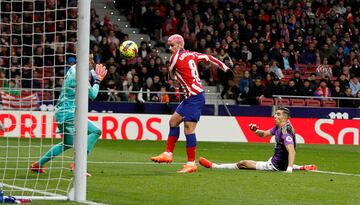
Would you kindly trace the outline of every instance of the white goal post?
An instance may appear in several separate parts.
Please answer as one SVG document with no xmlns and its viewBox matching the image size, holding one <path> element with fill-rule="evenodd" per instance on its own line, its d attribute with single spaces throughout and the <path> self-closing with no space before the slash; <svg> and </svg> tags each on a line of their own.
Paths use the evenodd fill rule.
<svg viewBox="0 0 360 205">
<path fill-rule="evenodd" d="M 42 200 L 73 200 L 81 202 L 86 202 L 86 174 L 87 158 L 86 149 L 87 145 L 88 85 L 88 72 L 90 19 L 90 0 L 0 0 L 0 123 L 4 126 L 4 131 L 0 131 L 0 182 L 3 186 L 4 196 L 12 196 L 19 198 Z M 44 164 L 45 173 L 36 173 L 30 167 L 52 147 L 62 141 L 55 122 L 50 120 L 54 114 L 54 109 L 66 71 L 71 64 L 74 58 L 78 67 L 83 69 L 77 69 L 76 109 L 75 126 L 74 148 L 60 154 Z M 33 136 L 34 129 L 41 129 L 41 139 Z M 40 122 L 30 116 L 34 115 L 46 116 Z M 69 165 L 75 161 L 74 173 L 70 171 Z M 46 130 L 46 124 L 52 123 L 52 130 Z"/>
</svg>

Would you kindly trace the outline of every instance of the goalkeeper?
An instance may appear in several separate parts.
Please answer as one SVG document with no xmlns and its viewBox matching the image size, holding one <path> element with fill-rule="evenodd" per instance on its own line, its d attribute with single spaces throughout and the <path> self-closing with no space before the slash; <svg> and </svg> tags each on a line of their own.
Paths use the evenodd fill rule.
<svg viewBox="0 0 360 205">
<path fill-rule="evenodd" d="M 74 133 L 75 129 L 74 124 L 75 111 L 76 107 L 75 102 L 76 80 L 76 65 L 72 65 L 65 76 L 64 83 L 61 89 L 61 93 L 57 103 L 55 107 L 55 119 L 58 125 L 58 131 L 63 134 L 63 141 L 55 145 L 37 161 L 31 165 L 30 170 L 34 172 L 43 173 L 44 171 L 44 165 L 49 161 L 56 156 L 60 155 L 64 151 L 65 151 L 73 146 L 74 138 Z M 106 67 L 101 64 L 97 64 L 94 72 L 93 68 L 95 64 L 93 58 L 93 54 L 90 54 L 89 59 L 89 66 L 92 78 L 94 83 L 91 87 L 90 82 L 88 87 L 89 93 L 89 98 L 94 101 L 99 91 L 99 83 L 103 80 L 107 73 Z M 97 140 L 101 134 L 101 130 L 92 122 L 88 120 L 88 137 L 87 154 L 89 154 L 93 148 Z M 70 170 L 72 171 L 74 168 L 74 164 L 70 164 Z M 90 175 L 88 172 L 87 174 L 89 177 Z"/>
</svg>

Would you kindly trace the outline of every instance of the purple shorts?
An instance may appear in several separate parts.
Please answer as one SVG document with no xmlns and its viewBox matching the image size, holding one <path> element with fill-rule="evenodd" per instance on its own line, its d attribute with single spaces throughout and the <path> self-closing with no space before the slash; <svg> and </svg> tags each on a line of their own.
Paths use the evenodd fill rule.
<svg viewBox="0 0 360 205">
<path fill-rule="evenodd" d="M 184 121 L 198 122 L 200 118 L 202 109 L 205 103 L 205 96 L 204 92 L 202 92 L 197 95 L 191 96 L 188 98 L 183 100 L 179 105 L 175 111 L 182 116 Z"/>
</svg>

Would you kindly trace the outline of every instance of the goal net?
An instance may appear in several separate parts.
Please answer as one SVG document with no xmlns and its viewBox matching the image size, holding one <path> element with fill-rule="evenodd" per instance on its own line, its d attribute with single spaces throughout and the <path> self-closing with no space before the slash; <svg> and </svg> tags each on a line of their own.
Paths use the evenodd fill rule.
<svg viewBox="0 0 360 205">
<path fill-rule="evenodd" d="M 68 166 L 73 162 L 73 152 L 69 151 L 59 155 L 45 164 L 45 173 L 34 172 L 28 168 L 53 146 L 61 141 L 61 133 L 57 133 L 57 126 L 54 120 L 54 109 L 67 68 L 74 63 L 77 37 L 77 0 L 0 0 L 0 6 L 1 10 L 0 15 L 0 91 L 1 95 L 0 120 L 3 128 L 0 132 L 0 181 L 3 185 L 4 196 L 14 196 L 20 198 L 45 199 L 55 200 L 68 199 L 68 194 L 72 185 L 73 174 Z"/>
</svg>

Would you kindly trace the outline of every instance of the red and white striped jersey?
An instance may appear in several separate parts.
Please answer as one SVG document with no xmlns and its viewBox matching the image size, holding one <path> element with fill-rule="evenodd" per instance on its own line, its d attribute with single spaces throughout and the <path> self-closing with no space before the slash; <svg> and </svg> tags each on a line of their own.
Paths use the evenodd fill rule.
<svg viewBox="0 0 360 205">
<path fill-rule="evenodd" d="M 172 55 L 169 62 L 169 74 L 172 79 L 177 79 L 184 88 L 188 97 L 193 96 L 191 95 L 196 95 L 204 91 L 200 78 L 198 70 L 198 63 L 203 62 L 209 62 L 217 66 L 226 72 L 229 68 L 224 63 L 210 55 L 203 54 L 195 52 L 188 51 L 183 49 L 181 49 Z"/>
</svg>

